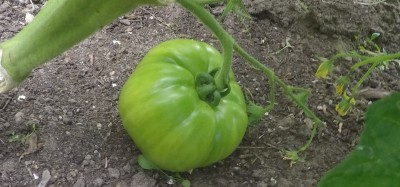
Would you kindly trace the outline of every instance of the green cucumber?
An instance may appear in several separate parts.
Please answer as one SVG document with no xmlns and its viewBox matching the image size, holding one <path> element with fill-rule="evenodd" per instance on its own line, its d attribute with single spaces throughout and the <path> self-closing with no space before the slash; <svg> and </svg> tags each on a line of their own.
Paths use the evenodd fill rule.
<svg viewBox="0 0 400 187">
<path fill-rule="evenodd" d="M 7 91 L 15 87 L 27 77 L 33 69 L 64 52 L 96 31 L 120 16 L 142 5 L 165 5 L 171 2 L 171 0 L 49 0 L 44 6 L 31 23 L 24 27 L 20 32 L 10 39 L 0 44 L 0 93 Z"/>
</svg>

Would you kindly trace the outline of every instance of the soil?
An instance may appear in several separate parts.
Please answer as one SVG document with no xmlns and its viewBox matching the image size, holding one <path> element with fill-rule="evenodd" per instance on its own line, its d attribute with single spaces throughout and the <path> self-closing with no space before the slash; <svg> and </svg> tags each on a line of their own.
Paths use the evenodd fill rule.
<svg viewBox="0 0 400 187">
<path fill-rule="evenodd" d="M 118 115 L 117 104 L 119 90 L 140 60 L 149 49 L 163 41 L 174 38 L 193 38 L 219 46 L 215 37 L 192 16 L 176 4 L 166 7 L 142 7 L 116 20 L 76 46 L 37 69 L 17 88 L 0 96 L 0 186 L 40 186 L 40 182 L 49 186 L 180 186 L 179 182 L 174 183 L 161 171 L 150 171 L 141 169 L 136 162 L 139 152 L 123 128 Z M 360 46 L 355 37 L 365 38 L 376 32 L 382 33 L 377 43 L 390 53 L 400 51 L 400 0 L 388 0 L 382 3 L 365 5 L 361 3 L 374 1 L 321 0 L 244 0 L 253 19 L 244 19 L 231 14 L 223 21 L 223 25 L 239 44 L 271 69 L 287 83 L 312 90 L 308 105 L 326 123 L 326 127 L 320 127 L 312 145 L 302 156 L 304 161 L 291 165 L 289 161 L 283 159 L 280 149 L 291 150 L 300 148 L 308 139 L 311 132 L 309 119 L 278 90 L 277 106 L 256 125 L 249 128 L 241 144 L 231 156 L 212 166 L 196 169 L 191 173 L 182 173 L 181 177 L 189 180 L 193 186 L 254 186 L 261 187 L 272 186 L 287 187 L 291 186 L 304 187 L 316 186 L 323 175 L 341 161 L 357 143 L 363 128 L 363 113 L 371 99 L 359 98 L 356 107 L 346 117 L 339 117 L 335 111 L 335 104 L 341 100 L 335 93 L 334 80 L 351 66 L 351 60 L 344 60 L 337 63 L 334 76 L 326 80 L 317 80 L 314 75 L 319 63 L 318 57 L 330 57 L 340 50 L 351 51 Z M 3 41 L 15 35 L 25 24 L 26 11 L 36 14 L 44 3 L 36 0 L 34 12 L 29 1 L 0 0 L 0 36 Z M 268 81 L 260 72 L 250 66 L 241 58 L 235 55 L 233 69 L 244 91 L 254 102 L 264 105 L 268 104 Z M 400 91 L 400 64 L 392 63 L 387 70 L 377 71 L 361 86 L 391 92 Z M 208 9 L 217 16 L 223 11 L 223 5 L 215 5 Z M 18 135 L 28 135 L 32 133 L 26 145 Z M 280 50 L 287 39 L 293 47 Z M 362 74 L 359 70 L 352 79 L 357 81 Z"/>
</svg>

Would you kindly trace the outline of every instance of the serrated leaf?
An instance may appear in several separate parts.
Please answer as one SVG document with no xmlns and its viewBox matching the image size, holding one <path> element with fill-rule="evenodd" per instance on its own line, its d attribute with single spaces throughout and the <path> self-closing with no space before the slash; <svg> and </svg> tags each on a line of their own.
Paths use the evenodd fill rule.
<svg viewBox="0 0 400 187">
<path fill-rule="evenodd" d="M 361 136 L 359 144 L 344 161 L 328 172 L 322 179 L 319 185 L 321 187 L 353 187 L 357 186 L 368 187 L 392 187 L 399 186 L 400 182 L 400 114 L 400 93 L 395 93 L 376 102 L 369 106 L 365 115 L 365 129 Z"/>
<path fill-rule="evenodd" d="M 248 120 L 250 125 L 254 125 L 261 120 L 264 116 L 266 112 L 266 109 L 252 102 L 249 102 L 247 106 Z"/>
<path fill-rule="evenodd" d="M 144 155 L 139 155 L 137 161 L 141 168 L 142 167 L 144 169 L 158 169 L 158 167 L 152 162 L 146 158 L 145 159 Z"/>
</svg>

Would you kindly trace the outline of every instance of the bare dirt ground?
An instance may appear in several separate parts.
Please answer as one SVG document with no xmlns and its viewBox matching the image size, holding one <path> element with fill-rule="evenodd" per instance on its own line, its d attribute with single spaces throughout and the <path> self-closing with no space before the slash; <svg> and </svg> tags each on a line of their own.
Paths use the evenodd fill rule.
<svg viewBox="0 0 400 187">
<path fill-rule="evenodd" d="M 138 166 L 135 160 L 139 153 L 123 128 L 118 116 L 117 101 L 120 88 L 147 51 L 159 42 L 174 38 L 192 38 L 208 42 L 218 46 L 217 41 L 194 17 L 176 5 L 165 7 L 144 7 L 130 13 L 108 25 L 75 47 L 35 71 L 22 85 L 8 93 L 0 95 L 0 186 L 37 186 L 43 179 L 43 172 L 50 178 L 46 186 L 180 186 L 168 184 L 170 180 L 160 171 L 145 171 Z M 244 0 L 245 4 L 252 16 L 252 20 L 242 20 L 234 15 L 228 16 L 223 25 L 246 50 L 272 69 L 287 83 L 311 89 L 310 107 L 327 123 L 325 128 L 320 128 L 318 134 L 309 150 L 304 154 L 305 160 L 290 167 L 289 162 L 282 159 L 279 149 L 296 149 L 303 145 L 310 135 L 310 128 L 303 113 L 282 96 L 278 95 L 278 106 L 256 126 L 249 128 L 239 148 L 228 158 L 212 166 L 194 170 L 191 174 L 185 173 L 180 176 L 190 180 L 193 186 L 254 186 L 305 187 L 316 186 L 322 175 L 344 158 L 358 142 L 358 138 L 363 129 L 363 114 L 369 101 L 360 98 L 355 109 L 346 117 L 338 117 L 334 109 L 340 98 L 334 94 L 334 79 L 316 80 L 314 74 L 319 65 L 318 56 L 327 57 L 334 55 L 340 49 L 349 51 L 357 48 L 356 36 L 366 37 L 375 32 L 382 33 L 378 44 L 390 52 L 400 51 L 400 1 L 392 0 L 373 5 L 362 5 L 361 1 L 335 0 Z M 261 73 L 247 65 L 242 59 L 235 57 L 233 68 L 237 78 L 246 93 L 256 102 L 265 106 L 268 102 L 268 81 Z M 32 8 L 28 1 L 0 0 L 0 37 L 2 42 L 16 33 L 24 26 L 26 12 Z M 362 88 L 377 88 L 388 91 L 400 91 L 400 66 L 394 63 L 388 70 L 374 72 Z M 21 143 L 16 135 L 25 135 L 32 132 L 34 127 L 37 138 L 30 141 L 40 146 L 29 154 L 25 154 L 30 146 Z M 342 72 L 350 67 L 351 61 L 343 60 L 335 72 Z M 217 16 L 222 12 L 222 6 L 212 6 L 209 10 Z M 287 38 L 293 47 L 279 51 Z M 42 6 L 42 2 L 34 1 L 36 5 L 35 15 Z M 339 131 L 339 123 L 344 124 Z"/>
</svg>

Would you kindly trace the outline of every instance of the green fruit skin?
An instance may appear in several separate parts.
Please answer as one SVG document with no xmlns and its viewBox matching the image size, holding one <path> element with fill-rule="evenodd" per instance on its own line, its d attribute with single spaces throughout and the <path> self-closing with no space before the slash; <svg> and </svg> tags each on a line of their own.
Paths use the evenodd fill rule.
<svg viewBox="0 0 400 187">
<path fill-rule="evenodd" d="M 155 0 L 49 0 L 30 24 L 23 28 L 20 32 L 10 39 L 0 44 L 0 50 L 2 53 L 0 63 L 6 69 L 8 74 L 17 82 L 22 82 L 31 72 L 35 68 L 60 54 L 79 42 L 86 38 L 96 31 L 112 21 L 119 16 L 133 10 L 139 6 L 150 5 L 163 5 L 168 3 L 167 1 Z"/>
<path fill-rule="evenodd" d="M 196 168 L 208 166 L 229 156 L 240 143 L 246 131 L 248 120 L 246 112 L 246 103 L 240 87 L 234 79 L 232 71 L 230 75 L 230 82 L 231 90 L 229 94 L 221 99 L 220 103 L 215 108 L 200 99 L 195 89 L 195 76 L 201 72 L 209 72 L 217 67 L 221 67 L 223 59 L 220 53 L 214 47 L 202 42 L 185 39 L 176 39 L 164 42 L 150 50 L 137 67 L 133 74 L 122 88 L 119 99 L 119 111 L 124 126 L 130 136 L 146 158 L 153 162 L 161 169 L 171 171 L 181 172 Z"/>
</svg>

